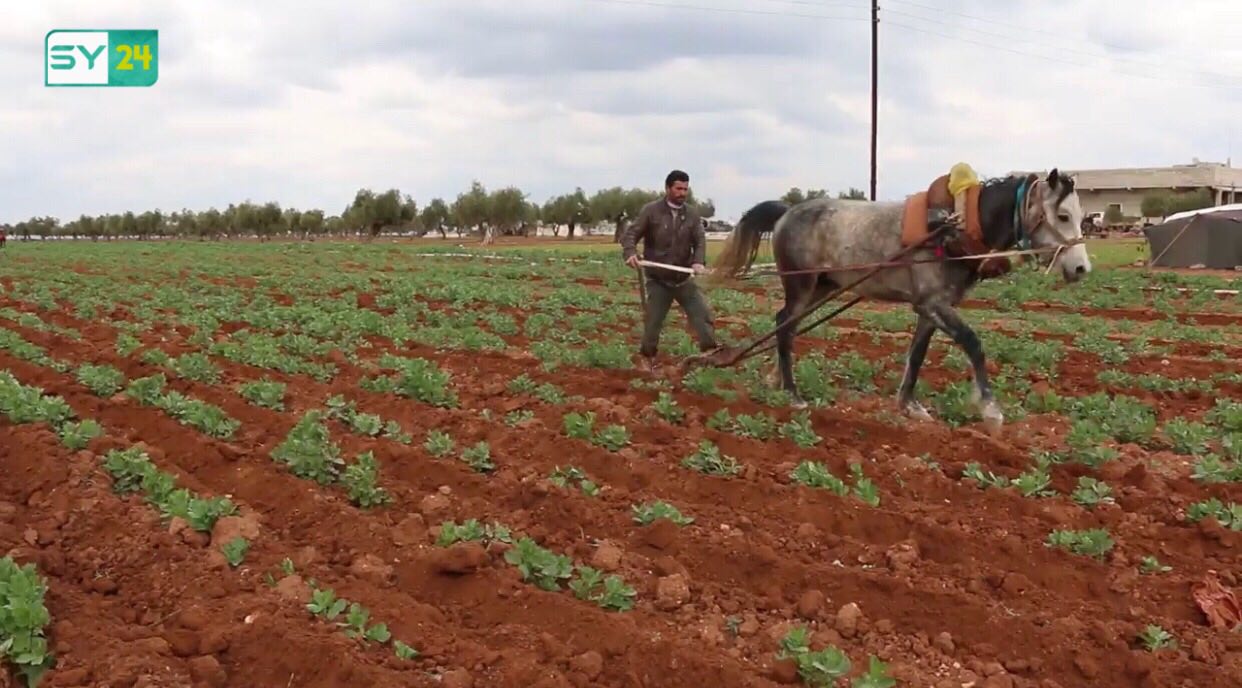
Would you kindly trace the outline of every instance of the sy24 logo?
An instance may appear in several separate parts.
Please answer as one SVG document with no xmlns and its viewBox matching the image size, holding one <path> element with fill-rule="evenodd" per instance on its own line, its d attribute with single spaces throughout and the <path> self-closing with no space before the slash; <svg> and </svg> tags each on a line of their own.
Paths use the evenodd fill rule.
<svg viewBox="0 0 1242 688">
<path fill-rule="evenodd" d="M 45 86 L 151 86 L 158 80 L 158 30 L 66 30 L 58 29 L 49 32 L 45 38 Z"/>
</svg>

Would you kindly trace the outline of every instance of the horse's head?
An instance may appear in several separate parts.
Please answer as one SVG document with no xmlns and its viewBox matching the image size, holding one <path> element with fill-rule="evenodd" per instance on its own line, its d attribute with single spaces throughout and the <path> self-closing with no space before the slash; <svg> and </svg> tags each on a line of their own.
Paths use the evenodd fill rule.
<svg viewBox="0 0 1242 688">
<path fill-rule="evenodd" d="M 1024 231 L 1033 247 L 1045 249 L 1061 248 L 1054 254 L 1050 254 L 1043 264 L 1055 261 L 1059 266 L 1066 282 L 1076 282 L 1093 270 L 1083 237 L 1081 226 L 1084 214 L 1075 188 L 1074 181 L 1054 168 L 1045 179 L 1035 181 L 1028 192 L 1028 201 L 1023 213 Z"/>
</svg>

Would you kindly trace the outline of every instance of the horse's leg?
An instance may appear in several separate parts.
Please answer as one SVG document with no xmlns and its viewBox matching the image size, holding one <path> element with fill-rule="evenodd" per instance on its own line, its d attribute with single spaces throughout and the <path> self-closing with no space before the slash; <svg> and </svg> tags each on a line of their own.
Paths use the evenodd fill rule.
<svg viewBox="0 0 1242 688">
<path fill-rule="evenodd" d="M 783 388 L 792 397 L 792 405 L 796 408 L 803 408 L 807 405 L 798 392 L 793 373 L 793 345 L 798 328 L 806 315 L 803 311 L 812 303 L 826 295 L 834 286 L 830 281 L 818 279 L 815 274 L 787 278 L 784 285 L 786 297 L 785 306 L 777 315 L 777 324 L 780 329 L 777 335 L 778 367 Z"/>
<path fill-rule="evenodd" d="M 937 326 L 928 313 L 916 307 L 919 317 L 907 356 L 905 369 L 898 395 L 898 405 L 902 412 L 909 416 L 922 420 L 931 420 L 931 415 L 914 397 L 914 391 L 921 367 L 925 359 L 931 339 Z"/>
<path fill-rule="evenodd" d="M 780 389 L 783 385 L 783 378 L 781 370 L 779 351 L 772 356 L 772 367 L 767 377 L 768 384 L 773 388 Z M 777 313 L 775 317 L 776 326 L 779 327 L 783 322 L 788 311 L 787 307 L 783 307 Z"/>
<path fill-rule="evenodd" d="M 787 300 L 785 306 L 778 317 L 778 324 L 781 328 L 777 335 L 777 365 L 783 389 L 788 392 L 795 408 L 803 408 L 807 405 L 800 397 L 794 380 L 792 367 L 793 347 L 796 331 L 801 318 L 795 317 L 799 307 L 793 307 L 793 301 Z"/>
<path fill-rule="evenodd" d="M 998 431 L 1003 423 L 1003 414 L 999 403 L 995 400 L 989 383 L 981 341 L 975 332 L 967 325 L 954 308 L 946 304 L 941 303 L 931 306 L 931 315 L 937 326 L 949 334 L 968 357 L 972 366 L 975 385 L 974 398 L 987 428 L 994 433 Z"/>
</svg>

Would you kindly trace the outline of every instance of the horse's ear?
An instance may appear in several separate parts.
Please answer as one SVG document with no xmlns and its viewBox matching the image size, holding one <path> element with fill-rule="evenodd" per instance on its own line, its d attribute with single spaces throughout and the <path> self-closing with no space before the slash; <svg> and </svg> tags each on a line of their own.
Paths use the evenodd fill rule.
<svg viewBox="0 0 1242 688">
<path fill-rule="evenodd" d="M 1047 182 L 1051 188 L 1055 189 L 1058 185 L 1060 177 L 1059 172 L 1057 168 L 1053 168 L 1049 174 Z"/>
</svg>

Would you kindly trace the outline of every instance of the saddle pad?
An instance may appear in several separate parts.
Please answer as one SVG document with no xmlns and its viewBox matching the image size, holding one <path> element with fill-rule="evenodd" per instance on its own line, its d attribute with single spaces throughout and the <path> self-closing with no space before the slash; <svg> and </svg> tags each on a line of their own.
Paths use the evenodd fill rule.
<svg viewBox="0 0 1242 688">
<path fill-rule="evenodd" d="M 904 206 L 901 224 L 902 232 L 901 242 L 904 249 L 922 241 L 929 233 L 928 224 L 929 192 L 925 191 L 908 196 Z M 984 243 L 979 210 L 979 196 L 982 186 L 974 185 L 966 189 L 964 232 L 968 250 L 973 254 L 987 253 L 988 249 Z M 952 210 L 951 206 L 945 209 Z"/>
<path fill-rule="evenodd" d="M 949 175 L 942 175 L 933 181 L 928 187 L 927 192 L 928 198 L 927 203 L 929 209 L 941 209 L 953 211 L 954 207 L 954 198 L 949 189 Z"/>
<path fill-rule="evenodd" d="M 906 248 L 916 244 L 925 239 L 928 234 L 928 194 L 924 191 L 908 196 L 904 206 L 901 225 L 902 229 L 902 247 Z"/>
</svg>

